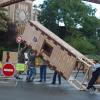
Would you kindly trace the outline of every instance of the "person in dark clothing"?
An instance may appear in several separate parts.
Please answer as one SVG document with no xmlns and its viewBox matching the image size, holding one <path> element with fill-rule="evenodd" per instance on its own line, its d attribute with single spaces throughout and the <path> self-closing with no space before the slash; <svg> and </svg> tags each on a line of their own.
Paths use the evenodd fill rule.
<svg viewBox="0 0 100 100">
<path fill-rule="evenodd" d="M 25 44 L 25 45 L 18 53 L 18 63 L 25 63 L 25 55 L 24 54 L 27 50 L 29 48 L 27 44 Z"/>
<path fill-rule="evenodd" d="M 29 46 L 25 43 L 27 42 L 24 42 L 21 44 L 25 46 L 18 52 L 18 63 L 22 63 L 25 64 L 25 57 L 24 53 L 29 49 Z M 16 72 L 16 76 L 15 74 L 16 79 L 21 79 L 19 76 L 20 72 Z"/>
<path fill-rule="evenodd" d="M 36 51 L 31 49 L 30 51 L 29 49 L 28 56 L 28 60 L 29 58 L 28 64 L 27 77 L 27 79 L 25 79 L 29 82 L 32 82 L 34 78 L 36 73 L 35 64 L 35 60 L 37 52 Z"/>
<path fill-rule="evenodd" d="M 47 65 L 45 64 L 44 64 L 40 66 L 40 82 L 46 82 L 46 69 Z"/>
<path fill-rule="evenodd" d="M 100 64 L 96 59 L 96 62 L 94 63 L 96 63 L 93 67 L 93 71 L 92 76 L 88 84 L 87 88 L 88 90 L 91 89 L 94 91 L 97 89 L 93 86 L 97 80 L 100 75 Z"/>
<path fill-rule="evenodd" d="M 61 82 L 61 75 L 56 71 L 54 71 L 53 80 L 51 84 L 56 84 L 56 77 L 58 74 L 58 81 L 60 86 Z"/>
</svg>

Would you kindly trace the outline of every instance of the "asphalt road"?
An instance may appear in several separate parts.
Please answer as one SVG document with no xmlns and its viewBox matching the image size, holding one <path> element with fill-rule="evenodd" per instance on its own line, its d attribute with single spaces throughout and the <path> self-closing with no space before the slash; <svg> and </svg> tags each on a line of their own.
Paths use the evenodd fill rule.
<svg viewBox="0 0 100 100">
<path fill-rule="evenodd" d="M 51 85 L 49 80 L 47 83 L 41 83 L 34 81 L 36 82 L 31 83 L 23 82 L 24 81 L 19 81 L 17 85 L 15 86 L 10 86 L 4 85 L 6 86 L 0 85 L 0 100 L 100 100 L 100 92 L 99 94 L 95 94 L 91 95 L 89 92 L 76 90 L 76 89 L 66 82 L 64 82 L 60 85 Z"/>
</svg>

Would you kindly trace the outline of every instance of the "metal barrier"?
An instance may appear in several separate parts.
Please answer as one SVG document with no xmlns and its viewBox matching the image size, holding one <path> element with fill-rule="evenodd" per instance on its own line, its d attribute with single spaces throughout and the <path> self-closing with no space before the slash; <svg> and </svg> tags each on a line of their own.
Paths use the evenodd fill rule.
<svg viewBox="0 0 100 100">
<path fill-rule="evenodd" d="M 17 63 L 15 66 L 16 71 L 19 72 L 25 72 L 26 68 L 26 64 L 21 63 Z"/>
<path fill-rule="evenodd" d="M 17 85 L 17 81 L 15 77 L 14 78 L 15 73 L 15 69 L 14 65 L 10 63 L 5 63 L 4 65 L 1 61 L 0 63 L 0 86 L 16 86 Z"/>
</svg>

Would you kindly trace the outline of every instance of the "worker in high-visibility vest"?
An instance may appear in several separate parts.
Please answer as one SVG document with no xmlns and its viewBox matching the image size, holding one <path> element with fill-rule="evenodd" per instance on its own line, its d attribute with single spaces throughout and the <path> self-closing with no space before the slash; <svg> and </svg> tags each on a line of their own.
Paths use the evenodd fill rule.
<svg viewBox="0 0 100 100">
<path fill-rule="evenodd" d="M 36 57 L 35 60 L 35 66 L 38 67 L 40 66 L 41 62 L 41 58 L 40 57 Z"/>
<path fill-rule="evenodd" d="M 0 62 L 0 69 L 1 69 L 3 65 L 1 61 Z"/>
</svg>

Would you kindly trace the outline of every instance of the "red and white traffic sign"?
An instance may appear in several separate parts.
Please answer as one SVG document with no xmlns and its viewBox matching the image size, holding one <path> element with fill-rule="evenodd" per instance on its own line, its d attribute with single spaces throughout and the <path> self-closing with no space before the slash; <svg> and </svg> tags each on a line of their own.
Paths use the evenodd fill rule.
<svg viewBox="0 0 100 100">
<path fill-rule="evenodd" d="M 19 43 L 23 42 L 22 41 L 22 37 L 21 36 L 17 36 L 16 38 L 16 42 Z"/>
<path fill-rule="evenodd" d="M 4 65 L 2 69 L 2 71 L 4 75 L 5 76 L 9 77 L 13 76 L 15 70 L 13 65 L 9 63 L 8 63 Z"/>
</svg>

